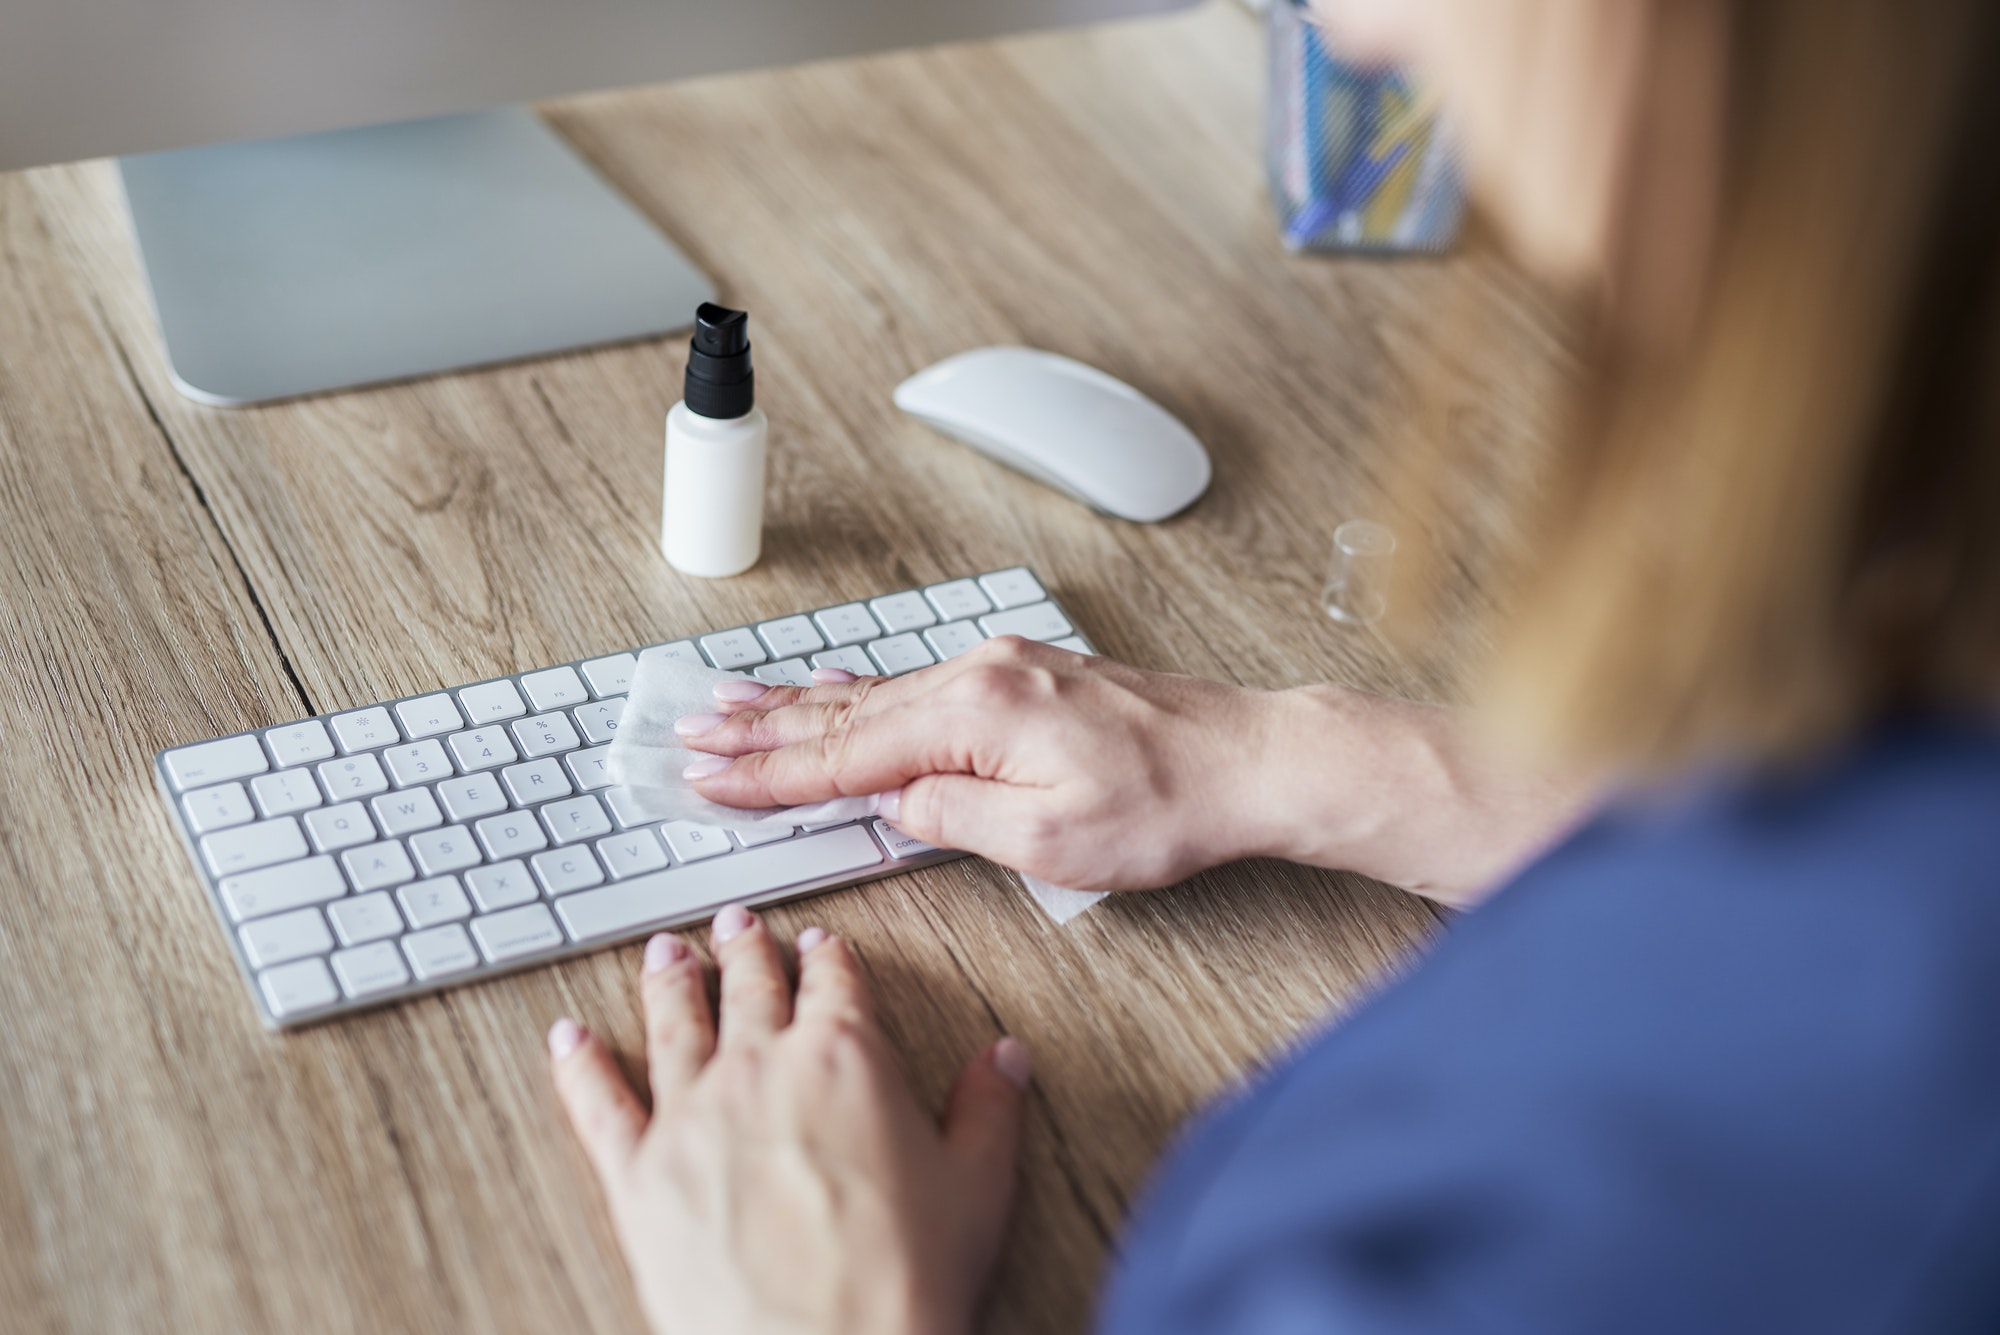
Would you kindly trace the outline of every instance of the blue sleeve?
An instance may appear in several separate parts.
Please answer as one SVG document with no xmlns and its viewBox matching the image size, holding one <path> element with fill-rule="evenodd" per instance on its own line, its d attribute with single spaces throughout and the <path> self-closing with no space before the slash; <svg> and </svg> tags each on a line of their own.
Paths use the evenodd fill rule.
<svg viewBox="0 0 2000 1335">
<path fill-rule="evenodd" d="M 1105 1335 L 1333 1335 L 1337 1332 L 1741 1333 L 2000 1329 L 2000 747 L 1984 736 L 1900 736 L 1812 783 L 1780 795 L 1736 794 L 1672 812 L 1606 816 L 1448 931 L 1430 958 L 1345 1025 L 1313 1041 L 1186 1138 L 1141 1205 L 1100 1316 Z"/>
</svg>

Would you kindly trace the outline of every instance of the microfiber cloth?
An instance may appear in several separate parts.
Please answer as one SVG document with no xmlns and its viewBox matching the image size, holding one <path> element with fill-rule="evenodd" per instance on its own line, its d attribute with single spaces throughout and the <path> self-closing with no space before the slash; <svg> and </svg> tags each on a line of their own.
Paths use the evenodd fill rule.
<svg viewBox="0 0 2000 1335">
<path fill-rule="evenodd" d="M 684 820 L 734 830 L 750 831 L 775 825 L 792 826 L 859 819 L 878 812 L 878 796 L 848 797 L 793 807 L 749 809 L 726 806 L 702 797 L 682 775 L 686 767 L 704 754 L 686 749 L 672 726 L 682 716 L 717 711 L 713 686 L 723 680 L 744 679 L 744 674 L 715 669 L 694 661 L 654 656 L 641 658 L 606 763 L 613 782 L 627 789 L 630 802 L 647 820 Z M 1058 923 L 1067 922 L 1101 898 L 1101 894 L 1070 890 L 1021 874 L 1023 883 L 1039 905 Z"/>
</svg>

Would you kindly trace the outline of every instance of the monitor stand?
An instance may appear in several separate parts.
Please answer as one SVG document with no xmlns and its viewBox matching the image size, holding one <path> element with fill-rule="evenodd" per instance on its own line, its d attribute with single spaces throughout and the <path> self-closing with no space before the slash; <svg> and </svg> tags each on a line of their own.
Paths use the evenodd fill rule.
<svg viewBox="0 0 2000 1335">
<path fill-rule="evenodd" d="M 541 121 L 523 107 L 285 138 L 169 151 L 119 161 L 131 217 L 175 381 L 186 396 L 209 404 L 238 405 L 429 374 L 660 334 L 690 325 L 696 305 L 715 296 L 711 283 Z"/>
</svg>

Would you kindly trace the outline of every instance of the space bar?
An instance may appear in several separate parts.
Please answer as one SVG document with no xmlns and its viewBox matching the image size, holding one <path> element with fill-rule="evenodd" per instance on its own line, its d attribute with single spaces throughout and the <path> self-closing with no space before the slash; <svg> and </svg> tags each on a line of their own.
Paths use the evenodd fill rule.
<svg viewBox="0 0 2000 1335">
<path fill-rule="evenodd" d="M 836 876 L 880 864 L 885 856 L 864 827 L 852 826 L 740 852 L 734 855 L 644 875 L 610 887 L 573 894 L 557 900 L 556 910 L 572 937 L 581 943 L 791 886 Z"/>
</svg>

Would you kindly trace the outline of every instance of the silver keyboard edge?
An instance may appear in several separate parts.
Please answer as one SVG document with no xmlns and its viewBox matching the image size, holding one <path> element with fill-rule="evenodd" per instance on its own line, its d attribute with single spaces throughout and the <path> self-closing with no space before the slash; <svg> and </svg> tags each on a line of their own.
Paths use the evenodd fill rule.
<svg viewBox="0 0 2000 1335">
<path fill-rule="evenodd" d="M 619 653 L 639 654 L 659 644 L 699 640 L 703 636 L 741 627 L 726 626 L 493 677 L 434 687 L 409 695 L 343 707 L 318 714 L 264 724 L 234 733 L 176 743 L 158 750 L 153 759 L 155 787 L 168 808 L 172 825 L 231 952 L 263 1028 L 274 1033 L 298 1031 L 436 993 L 478 984 L 631 943 L 657 932 L 705 922 L 728 903 L 763 906 L 832 891 L 968 857 L 962 850 L 941 850 L 899 859 L 884 851 L 884 860 L 875 866 L 669 916 L 599 940 L 568 943 L 560 948 L 501 964 L 482 963 L 474 969 L 430 981 L 413 980 L 408 984 L 357 1000 L 346 998 L 326 1007 L 286 1019 L 273 1015 L 234 921 L 221 897 L 221 879 L 203 867 L 196 835 L 166 767 L 167 754 L 194 745 L 246 736 L 260 739 L 270 728 L 316 720 L 330 729 L 333 716 L 380 706 L 394 714 L 398 704 L 442 692 L 451 693 L 489 681 L 508 680 L 519 690 L 524 676 L 566 666 L 581 674 L 582 664 Z M 1068 618 L 1076 638 L 1096 648 L 1044 583 L 1045 600 Z M 806 615 L 887 595 L 871 595 L 777 616 Z M 543 894 L 533 902 L 553 907 L 561 897 Z M 753 629 L 776 616 L 740 624 Z M 867 819 L 852 823 L 868 828 Z M 881 843 L 870 828 L 869 837 Z"/>
</svg>

